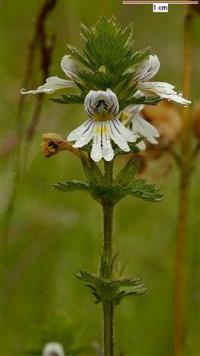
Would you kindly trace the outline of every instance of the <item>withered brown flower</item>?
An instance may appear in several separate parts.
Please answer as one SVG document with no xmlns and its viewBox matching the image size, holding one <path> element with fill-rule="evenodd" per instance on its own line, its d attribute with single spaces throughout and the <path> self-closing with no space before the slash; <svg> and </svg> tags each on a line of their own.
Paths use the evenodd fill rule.
<svg viewBox="0 0 200 356">
<path fill-rule="evenodd" d="M 168 174 L 173 166 L 174 161 L 173 157 L 171 153 L 173 146 L 178 140 L 182 127 L 182 121 L 181 116 L 173 103 L 167 101 L 163 101 L 156 106 L 145 106 L 142 112 L 144 119 L 156 127 L 160 134 L 160 137 L 157 145 L 148 144 L 146 151 L 140 153 L 141 161 L 142 163 L 140 173 L 142 177 L 143 174 L 147 175 L 150 180 L 160 179 Z"/>
<path fill-rule="evenodd" d="M 60 152 L 65 150 L 69 151 L 73 153 L 77 156 L 80 157 L 80 153 L 78 149 L 73 148 L 71 144 L 62 138 L 59 134 L 55 133 L 45 133 L 47 134 L 43 134 L 43 141 L 41 145 L 42 147 L 42 151 L 45 157 L 49 158 L 50 157 Z"/>
<path fill-rule="evenodd" d="M 160 136 L 158 141 L 158 145 L 151 147 L 159 150 L 163 149 L 165 150 L 171 147 L 177 140 L 180 134 L 182 127 L 182 122 L 181 117 L 174 104 L 170 102 L 166 101 L 162 101 L 156 106 L 145 106 L 142 113 L 145 119 L 146 120 L 156 127 L 159 132 Z"/>
</svg>

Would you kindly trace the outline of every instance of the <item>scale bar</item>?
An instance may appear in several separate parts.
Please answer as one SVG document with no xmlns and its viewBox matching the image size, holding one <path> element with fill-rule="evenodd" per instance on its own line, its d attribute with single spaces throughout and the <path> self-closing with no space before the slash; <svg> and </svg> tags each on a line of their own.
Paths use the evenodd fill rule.
<svg viewBox="0 0 200 356">
<path fill-rule="evenodd" d="M 123 0 L 123 4 L 126 5 L 135 5 L 146 4 L 144 5 L 152 4 L 152 5 L 157 3 L 162 4 L 162 1 L 156 0 L 149 0 L 151 1 L 145 0 Z M 199 2 L 198 1 L 190 0 L 181 0 L 179 1 L 169 0 L 165 2 L 170 5 L 198 5 Z"/>
</svg>

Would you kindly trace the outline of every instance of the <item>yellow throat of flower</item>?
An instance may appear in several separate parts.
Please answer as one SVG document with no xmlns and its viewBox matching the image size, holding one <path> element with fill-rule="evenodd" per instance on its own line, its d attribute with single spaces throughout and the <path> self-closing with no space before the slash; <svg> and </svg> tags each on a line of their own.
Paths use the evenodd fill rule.
<svg viewBox="0 0 200 356">
<path fill-rule="evenodd" d="M 103 121 L 112 120 L 113 118 L 112 114 L 108 113 L 100 113 L 102 114 L 96 113 L 94 116 L 95 120 L 99 121 Z"/>
</svg>

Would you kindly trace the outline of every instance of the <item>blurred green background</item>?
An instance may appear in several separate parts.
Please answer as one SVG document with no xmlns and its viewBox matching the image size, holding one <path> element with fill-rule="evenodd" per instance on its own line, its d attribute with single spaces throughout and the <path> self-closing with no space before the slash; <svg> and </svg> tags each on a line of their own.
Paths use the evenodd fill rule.
<svg viewBox="0 0 200 356">
<path fill-rule="evenodd" d="M 96 355 L 92 344 L 100 344 L 102 340 L 101 317 L 101 306 L 93 304 L 93 299 L 86 289 L 72 274 L 81 268 L 96 272 L 101 246 L 101 224 L 102 216 L 100 207 L 84 193 L 64 194 L 51 189 L 53 183 L 70 178 L 84 178 L 77 159 L 66 153 L 62 153 L 47 160 L 42 156 L 40 146 L 42 132 L 56 132 L 64 136 L 82 121 L 84 116 L 82 107 L 61 105 L 51 102 L 46 96 L 41 118 L 32 142 L 27 145 L 29 153 L 26 165 L 21 157 L 21 177 L 18 185 L 16 199 L 8 238 L 1 245 L 1 337 L 0 356 L 6 356 L 40 354 L 44 343 L 48 341 L 61 341 L 68 354 Z M 178 189 L 178 172 L 175 167 L 169 177 L 157 182 L 164 194 L 163 202 L 158 204 L 150 204 L 131 198 L 124 201 L 117 207 L 115 229 L 116 245 L 120 252 L 121 262 L 128 260 L 126 275 L 141 277 L 149 291 L 147 295 L 124 300 L 116 312 L 116 324 L 117 354 L 129 356 L 173 356 L 173 316 L 174 266 Z M 160 56 L 161 68 L 156 80 L 171 82 L 181 90 L 182 84 L 183 22 L 186 6 L 170 6 L 169 14 L 152 14 L 152 6 L 122 6 L 122 0 L 60 0 L 48 19 L 47 25 L 49 33 L 55 32 L 57 39 L 51 67 L 51 75 L 64 76 L 60 68 L 60 59 L 65 53 L 66 42 L 76 45 L 80 44 L 79 31 L 80 21 L 92 26 L 102 15 L 110 16 L 114 13 L 123 25 L 134 23 L 136 45 L 137 49 L 151 46 L 153 52 Z M 19 125 L 16 118 L 19 98 L 19 92 L 24 75 L 28 46 L 34 28 L 36 17 L 42 2 L 38 0 L 0 2 L 1 22 L 1 114 L 2 120 L 1 143 L 8 142 L 12 143 Z M 200 356 L 199 336 L 200 330 L 200 264 L 200 246 L 199 242 L 200 228 L 200 169 L 196 168 L 193 180 L 191 195 L 187 245 L 186 268 L 186 317 L 184 334 L 185 356 Z M 5 213 L 13 188 L 13 181 L 15 174 L 16 151 L 9 148 L 2 153 L 0 178 L 1 184 L 1 218 L 2 234 L 5 227 Z M 198 101 L 200 89 L 200 33 L 199 17 L 195 18 L 194 29 L 192 101 Z M 26 109 L 21 118 L 22 131 L 28 125 L 36 98 L 31 96 L 26 99 Z M 37 60 L 34 67 L 34 80 L 31 87 L 37 87 L 41 76 Z"/>
</svg>

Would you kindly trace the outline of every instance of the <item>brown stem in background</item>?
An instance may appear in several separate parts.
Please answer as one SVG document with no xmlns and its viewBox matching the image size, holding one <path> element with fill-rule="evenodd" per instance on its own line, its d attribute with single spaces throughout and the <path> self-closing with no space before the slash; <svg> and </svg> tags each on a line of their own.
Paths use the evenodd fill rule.
<svg viewBox="0 0 200 356">
<path fill-rule="evenodd" d="M 51 43 L 52 44 L 48 45 L 49 40 L 46 33 L 45 28 L 45 22 L 49 14 L 55 7 L 57 0 L 45 0 L 39 11 L 36 22 L 35 27 L 34 33 L 29 45 L 26 63 L 26 68 L 22 85 L 22 87 L 28 87 L 31 82 L 33 74 L 33 66 L 36 55 L 36 51 L 39 47 L 41 54 L 41 67 L 43 74 L 42 79 L 42 83 L 47 76 L 48 76 L 52 53 L 54 47 L 55 41 L 55 36 L 52 36 Z M 22 117 L 25 107 L 26 96 L 20 95 L 18 106 L 17 117 L 17 145 L 15 155 L 14 172 L 14 177 L 13 186 L 8 204 L 5 213 L 4 225 L 3 230 L 3 244 L 7 238 L 9 234 L 10 226 L 12 217 L 14 210 L 18 187 L 20 179 L 21 171 L 21 148 L 23 137 L 24 130 L 23 129 Z M 39 120 L 39 116 L 42 108 L 42 102 L 43 98 L 41 93 L 37 99 L 34 112 L 32 118 L 31 122 L 27 130 L 27 137 L 32 140 L 35 130 L 36 126 Z"/>
<path fill-rule="evenodd" d="M 43 71 L 48 73 L 48 69 L 50 64 L 50 53 L 53 49 L 52 46 L 47 46 L 46 41 L 47 43 L 47 37 L 45 29 L 45 22 L 49 14 L 54 8 L 58 0 L 45 0 L 42 6 L 39 11 L 36 22 L 35 27 L 34 33 L 29 45 L 26 63 L 26 68 L 24 78 L 22 84 L 22 88 L 27 88 L 31 82 L 33 74 L 33 66 L 37 49 L 39 45 L 41 48 L 41 53 L 42 57 L 41 62 L 41 67 Z M 24 131 L 20 130 L 21 126 L 21 117 L 24 109 L 24 105 L 26 100 L 26 96 L 20 95 L 19 103 L 18 108 L 18 113 L 17 117 L 19 133 Z M 47 52 L 49 47 L 49 53 Z"/>
<path fill-rule="evenodd" d="M 200 143 L 199 141 L 196 145 L 196 146 L 193 151 L 192 154 L 193 161 L 195 158 L 196 158 L 200 151 Z"/>
<path fill-rule="evenodd" d="M 183 346 L 184 342 L 183 338 L 184 324 L 184 306 L 185 284 L 185 259 L 186 241 L 187 227 L 189 203 L 190 177 L 191 159 L 191 117 L 189 108 L 184 108 L 182 113 L 183 119 L 183 128 L 181 142 L 181 158 L 182 162 L 180 166 L 180 177 L 179 200 L 179 208 L 178 219 L 177 236 L 175 268 L 175 306 L 174 329 L 174 344 L 175 356 L 183 356 Z M 184 22 L 184 56 L 183 79 L 183 91 L 184 97 L 189 98 L 190 96 L 191 74 L 192 39 L 192 25 L 193 17 L 192 12 L 188 9 Z"/>
<path fill-rule="evenodd" d="M 39 41 L 40 50 L 41 56 L 41 69 L 43 73 L 42 77 L 41 84 L 43 84 L 49 75 L 49 70 L 51 62 L 52 55 L 55 45 L 55 35 L 52 36 L 50 45 L 48 44 L 49 40 L 46 32 L 45 25 L 45 20 L 49 12 L 55 7 L 57 0 L 48 0 L 44 5 L 42 9 L 37 22 L 36 35 Z M 39 115 L 41 111 L 42 107 L 43 99 L 43 94 L 39 94 L 37 97 L 37 101 L 35 107 L 32 119 L 27 129 L 27 140 L 31 141 L 35 132 L 36 127 L 39 121 Z"/>
</svg>

